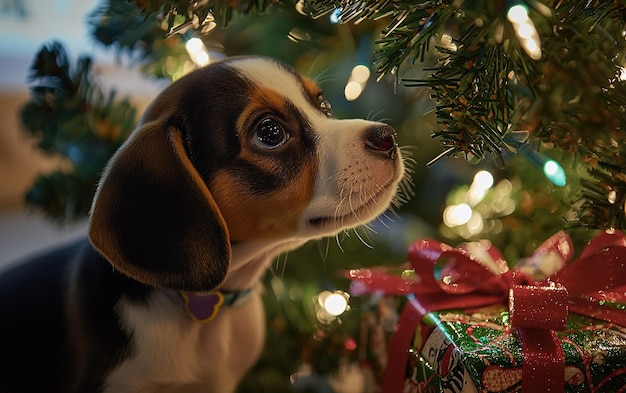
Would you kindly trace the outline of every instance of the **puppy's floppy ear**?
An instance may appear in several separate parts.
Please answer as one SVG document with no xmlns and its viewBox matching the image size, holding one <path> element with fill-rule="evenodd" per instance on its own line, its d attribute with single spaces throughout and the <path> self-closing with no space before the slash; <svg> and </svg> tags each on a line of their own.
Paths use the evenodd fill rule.
<svg viewBox="0 0 626 393">
<path fill-rule="evenodd" d="M 202 291 L 217 287 L 224 279 L 230 263 L 231 255 L 230 241 L 225 222 L 209 190 L 187 155 L 180 130 L 173 126 L 163 126 L 163 121 L 147 123 L 133 133 L 131 137 L 111 159 L 100 183 L 92 207 L 89 229 L 90 240 L 97 250 L 122 272 L 139 281 L 154 286 L 187 291 Z"/>
</svg>

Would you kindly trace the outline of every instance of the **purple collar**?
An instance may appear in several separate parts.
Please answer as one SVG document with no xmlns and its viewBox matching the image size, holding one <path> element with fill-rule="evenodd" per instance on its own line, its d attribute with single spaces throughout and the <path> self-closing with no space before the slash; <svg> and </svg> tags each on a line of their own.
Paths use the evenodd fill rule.
<svg viewBox="0 0 626 393">
<path fill-rule="evenodd" d="M 194 322 L 205 323 L 210 321 L 217 316 L 218 312 L 222 306 L 238 306 L 251 293 L 252 289 L 240 291 L 226 291 L 214 290 L 206 292 L 187 292 L 183 291 L 179 292 L 166 290 L 166 295 L 179 304 L 182 304 L 186 313 Z"/>
</svg>

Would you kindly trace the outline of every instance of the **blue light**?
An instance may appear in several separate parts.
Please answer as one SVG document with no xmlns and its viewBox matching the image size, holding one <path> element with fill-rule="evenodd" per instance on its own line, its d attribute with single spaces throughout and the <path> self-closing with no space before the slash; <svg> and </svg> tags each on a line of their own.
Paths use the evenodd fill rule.
<svg viewBox="0 0 626 393">
<path fill-rule="evenodd" d="M 340 22 L 341 18 L 340 20 L 342 9 L 340 8 L 335 8 L 330 15 L 330 21 L 332 24 L 336 24 Z"/>
<path fill-rule="evenodd" d="M 543 166 L 543 170 L 544 174 L 548 180 L 550 180 L 553 184 L 557 186 L 562 187 L 566 185 L 566 175 L 563 169 L 559 163 L 556 160 L 548 159 Z"/>
<path fill-rule="evenodd" d="M 558 162 L 537 151 L 528 143 L 524 143 L 517 146 L 517 151 L 534 165 L 542 169 L 543 173 L 550 182 L 559 187 L 565 186 L 567 181 L 565 172 Z"/>
</svg>

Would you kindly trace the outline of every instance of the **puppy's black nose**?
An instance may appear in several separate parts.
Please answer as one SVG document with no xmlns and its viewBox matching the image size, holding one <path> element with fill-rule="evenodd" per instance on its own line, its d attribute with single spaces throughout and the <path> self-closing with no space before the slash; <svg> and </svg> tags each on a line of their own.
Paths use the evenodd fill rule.
<svg viewBox="0 0 626 393">
<path fill-rule="evenodd" d="M 364 142 L 367 150 L 368 150 L 375 154 L 382 154 L 392 159 L 396 157 L 397 145 L 396 138 L 397 134 L 395 129 L 390 126 L 381 124 L 381 125 L 372 126 L 365 131 L 364 136 Z"/>
</svg>

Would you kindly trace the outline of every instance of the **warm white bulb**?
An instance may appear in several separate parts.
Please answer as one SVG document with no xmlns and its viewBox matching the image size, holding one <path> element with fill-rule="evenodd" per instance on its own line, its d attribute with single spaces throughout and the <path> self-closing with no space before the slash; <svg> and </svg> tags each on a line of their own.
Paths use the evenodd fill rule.
<svg viewBox="0 0 626 393">
<path fill-rule="evenodd" d="M 522 41 L 522 45 L 527 54 L 534 60 L 538 60 L 541 59 L 542 52 L 538 42 L 533 39 L 527 39 Z"/>
<path fill-rule="evenodd" d="M 471 208 L 468 204 L 463 203 L 456 205 L 450 205 L 444 210 L 443 217 L 444 224 L 449 227 L 454 227 L 462 225 L 467 223 L 471 219 L 473 212 Z"/>
<path fill-rule="evenodd" d="M 198 38 L 195 37 L 188 40 L 185 45 L 187 50 L 189 54 L 194 54 L 201 50 L 204 45 L 202 41 Z"/>
<path fill-rule="evenodd" d="M 194 63 L 200 66 L 205 66 L 209 64 L 210 60 L 209 56 L 207 52 L 199 52 L 195 55 L 194 59 Z"/>
<path fill-rule="evenodd" d="M 517 33 L 520 38 L 525 39 L 530 39 L 533 35 L 535 32 L 534 26 L 527 22 L 519 25 L 517 29 Z"/>
<path fill-rule="evenodd" d="M 494 182 L 493 176 L 490 172 L 483 170 L 476 173 L 473 179 L 473 184 L 471 185 L 475 185 L 474 184 L 481 189 L 485 190 L 491 188 Z"/>
<path fill-rule="evenodd" d="M 352 70 L 350 79 L 353 81 L 360 82 L 358 83 L 363 83 L 367 82 L 369 78 L 371 73 L 369 68 L 367 66 L 363 65 L 357 65 Z"/>
<path fill-rule="evenodd" d="M 515 5 L 510 8 L 507 13 L 507 17 L 509 21 L 516 24 L 520 24 L 524 23 L 529 19 L 527 10 L 525 6 L 521 5 Z"/>
<path fill-rule="evenodd" d="M 357 99 L 361 94 L 363 90 L 363 89 L 362 85 L 358 82 L 354 81 L 351 81 L 346 84 L 344 91 L 345 98 L 349 101 L 353 101 Z"/>
<path fill-rule="evenodd" d="M 194 63 L 199 66 L 204 66 L 210 63 L 210 58 L 207 49 L 201 39 L 194 37 L 186 41 L 185 47 L 189 56 Z"/>
<path fill-rule="evenodd" d="M 327 313 L 332 316 L 338 316 L 344 313 L 347 308 L 348 302 L 345 296 L 341 294 L 337 293 L 333 293 L 329 295 L 324 299 L 324 308 Z"/>
<path fill-rule="evenodd" d="M 474 212 L 471 217 L 469 221 L 468 219 L 467 225 L 467 229 L 472 235 L 476 235 L 482 232 L 484 228 L 484 221 L 482 217 L 479 212 Z"/>
</svg>

